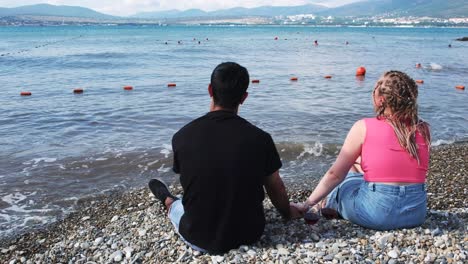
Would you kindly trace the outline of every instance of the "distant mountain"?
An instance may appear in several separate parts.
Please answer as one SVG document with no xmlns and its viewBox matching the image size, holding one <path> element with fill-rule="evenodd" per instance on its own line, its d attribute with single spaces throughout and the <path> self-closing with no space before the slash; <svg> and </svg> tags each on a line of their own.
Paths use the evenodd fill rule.
<svg viewBox="0 0 468 264">
<path fill-rule="evenodd" d="M 144 12 L 131 16 L 134 18 L 143 18 L 147 19 L 156 18 L 178 18 L 185 17 L 183 18 L 209 16 L 209 13 L 199 9 L 191 9 L 183 11 L 175 10 L 176 9 L 172 10 L 162 11 L 148 12 Z"/>
<path fill-rule="evenodd" d="M 177 18 L 200 17 L 237 17 L 260 16 L 270 17 L 284 15 L 312 14 L 329 9 L 327 7 L 319 5 L 311 5 L 293 6 L 265 6 L 253 8 L 247 8 L 239 7 L 227 9 L 207 12 L 198 9 L 194 9 L 183 11 L 173 10 L 154 12 L 139 13 L 131 17 L 140 18 Z"/>
<path fill-rule="evenodd" d="M 444 18 L 449 17 L 468 17 L 468 0 L 366 0 L 334 8 L 328 8 L 324 6 L 311 4 L 298 6 L 264 6 L 253 8 L 244 8 L 240 7 L 208 12 L 198 9 L 191 9 L 183 11 L 175 10 L 139 13 L 130 18 L 138 22 L 138 18 L 151 19 L 169 19 L 210 17 L 215 18 L 238 17 L 267 17 L 284 16 L 304 14 L 313 14 L 321 16 L 348 17 L 358 17 L 384 15 L 399 16 L 412 16 L 419 17 L 424 16 Z M 112 20 L 121 21 L 121 17 L 112 16 L 97 12 L 91 9 L 75 6 L 60 6 L 45 4 L 38 4 L 13 8 L 0 8 L 0 17 L 11 16 L 11 17 L 22 16 L 65 17 L 101 20 Z"/>
<path fill-rule="evenodd" d="M 38 4 L 36 5 L 32 5 L 24 6 L 13 8 L 0 8 L 0 17 L 9 16 L 22 16 L 26 15 L 35 16 L 47 16 L 70 17 L 86 18 L 99 19 L 115 19 L 116 17 L 97 12 L 91 9 L 75 6 L 58 6 L 46 4 Z"/>
<path fill-rule="evenodd" d="M 329 15 L 342 17 L 347 16 L 371 16 L 387 14 L 393 14 L 399 16 L 411 16 L 450 17 L 468 17 L 468 0 L 368 0 L 338 7 L 320 12 L 321 15 Z"/>
<path fill-rule="evenodd" d="M 389 14 L 396 16 L 415 16 L 419 17 L 423 16 L 438 17 L 468 17 L 468 0 L 364 0 L 362 1 L 334 8 L 328 8 L 324 6 L 311 4 L 298 6 L 265 6 L 254 8 L 244 8 L 240 7 L 208 12 L 197 9 L 192 9 L 184 11 L 174 10 L 141 13 L 131 16 L 137 18 L 169 19 L 176 18 L 205 17 L 243 17 L 260 16 L 271 17 L 284 15 L 313 14 L 325 16 L 346 17 L 354 17 L 373 16 Z"/>
</svg>

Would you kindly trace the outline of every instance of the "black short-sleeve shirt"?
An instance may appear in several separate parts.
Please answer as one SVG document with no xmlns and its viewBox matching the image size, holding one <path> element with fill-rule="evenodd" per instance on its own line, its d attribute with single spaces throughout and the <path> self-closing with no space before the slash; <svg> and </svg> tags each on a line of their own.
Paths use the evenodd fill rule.
<svg viewBox="0 0 468 264">
<path fill-rule="evenodd" d="M 212 253 L 221 253 L 245 244 L 255 243 L 263 233 L 265 222 L 263 207 L 264 191 L 263 186 L 265 178 L 279 169 L 282 165 L 274 143 L 270 135 L 232 112 L 226 111 L 213 111 L 191 122 L 175 134 L 172 141 L 174 156 L 173 171 L 180 174 L 180 181 L 184 190 L 183 203 L 185 212 L 180 223 L 179 232 L 189 242 Z"/>
</svg>

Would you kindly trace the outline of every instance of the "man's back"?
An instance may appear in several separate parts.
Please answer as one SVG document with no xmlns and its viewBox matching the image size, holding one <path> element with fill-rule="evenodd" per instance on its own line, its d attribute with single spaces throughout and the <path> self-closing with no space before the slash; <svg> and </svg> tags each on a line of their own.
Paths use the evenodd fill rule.
<svg viewBox="0 0 468 264">
<path fill-rule="evenodd" d="M 263 185 L 266 178 L 281 167 L 281 162 L 273 142 L 269 134 L 254 126 L 233 112 L 227 111 L 213 111 L 187 125 L 174 135 L 173 139 L 174 161 L 174 171 L 181 174 L 180 180 L 184 191 L 183 203 L 185 211 L 180 223 L 179 232 L 187 241 L 211 252 L 222 252 L 237 247 L 242 244 L 249 244 L 257 241 L 263 232 L 265 222 L 262 203 L 264 196 Z"/>
</svg>

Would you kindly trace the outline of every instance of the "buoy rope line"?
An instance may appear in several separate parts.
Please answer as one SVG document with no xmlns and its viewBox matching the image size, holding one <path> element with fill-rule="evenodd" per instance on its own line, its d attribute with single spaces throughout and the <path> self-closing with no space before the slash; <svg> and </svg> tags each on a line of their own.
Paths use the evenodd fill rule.
<svg viewBox="0 0 468 264">
<path fill-rule="evenodd" d="M 366 68 L 362 66 L 361 66 L 357 68 L 356 73 L 356 78 L 361 78 L 361 80 L 364 80 L 366 73 Z M 84 93 L 84 89 L 82 88 L 75 88 L 73 91 L 74 94 L 80 94 Z M 135 87 L 128 85 L 124 86 L 123 85 L 123 90 L 128 91 L 133 91 Z M 22 96 L 30 96 L 33 94 L 29 91 L 21 91 L 20 94 Z M 292 82 L 297 82 L 299 81 L 299 77 L 295 76 L 293 76 L 288 79 Z M 167 87 L 172 88 L 176 87 L 177 85 L 176 83 L 172 82 L 171 83 L 167 83 Z M 465 86 L 461 85 L 457 85 L 454 87 L 458 90 L 464 90 Z M 253 79 L 252 78 L 251 83 L 255 84 L 259 84 L 261 80 L 257 79 Z M 414 81 L 418 84 L 424 84 L 424 80 L 418 79 Z M 327 79 L 333 79 L 332 75 L 325 75 L 324 78 Z"/>
<path fill-rule="evenodd" d="M 41 48 L 56 44 L 63 43 L 69 41 L 76 40 L 83 37 L 83 35 L 79 35 L 79 36 L 71 38 L 64 39 L 56 41 L 45 42 L 45 43 L 39 45 L 35 45 L 34 47 L 27 49 L 21 49 L 17 51 L 9 52 L 1 54 L 0 53 L 0 57 L 8 56 L 12 56 L 17 54 L 21 54 L 27 52 L 32 51 L 32 50 Z"/>
</svg>

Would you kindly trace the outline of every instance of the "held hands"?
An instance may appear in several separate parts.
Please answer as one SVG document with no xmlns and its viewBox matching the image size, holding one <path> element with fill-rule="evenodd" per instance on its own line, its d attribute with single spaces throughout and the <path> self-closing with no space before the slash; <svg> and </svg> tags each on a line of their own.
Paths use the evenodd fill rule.
<svg viewBox="0 0 468 264">
<path fill-rule="evenodd" d="M 292 203 L 291 201 L 290 206 L 290 219 L 292 220 L 296 219 L 303 218 L 308 209 L 306 205 L 302 203 Z"/>
<path fill-rule="evenodd" d="M 311 225 L 315 224 L 319 221 L 320 217 L 320 214 L 314 206 L 310 206 L 309 204 L 305 203 L 290 203 L 291 219 L 305 218 L 304 219 L 307 224 Z"/>
</svg>

